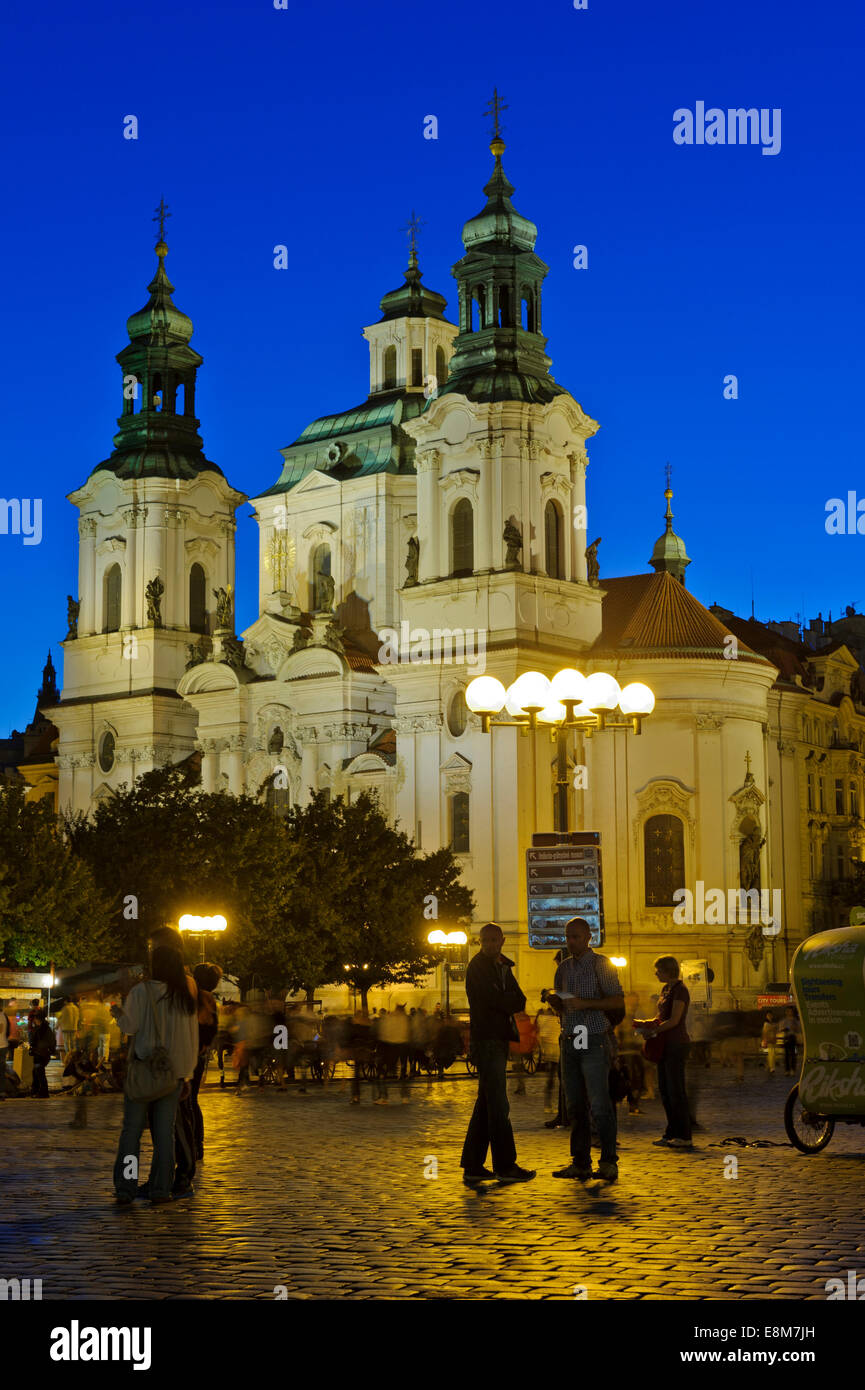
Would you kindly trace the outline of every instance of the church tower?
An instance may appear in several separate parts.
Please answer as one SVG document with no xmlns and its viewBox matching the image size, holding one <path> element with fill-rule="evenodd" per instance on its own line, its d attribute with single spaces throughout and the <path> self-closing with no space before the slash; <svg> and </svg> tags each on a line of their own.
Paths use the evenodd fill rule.
<svg viewBox="0 0 865 1390">
<path fill-rule="evenodd" d="M 229 625 L 234 579 L 234 512 L 246 497 L 230 487 L 219 467 L 206 458 L 195 412 L 196 375 L 203 359 L 190 345 L 193 322 L 172 303 L 173 287 L 165 273 L 164 202 L 158 212 L 157 267 L 145 306 L 127 320 L 129 342 L 116 357 L 122 371 L 122 411 L 112 453 L 95 467 L 86 482 L 68 497 L 80 512 L 78 597 L 70 596 L 62 698 L 51 715 L 60 730 L 60 806 L 87 810 L 96 796 L 147 771 L 193 753 L 196 713 L 176 693 L 192 647 L 206 648 L 216 627 Z"/>
</svg>

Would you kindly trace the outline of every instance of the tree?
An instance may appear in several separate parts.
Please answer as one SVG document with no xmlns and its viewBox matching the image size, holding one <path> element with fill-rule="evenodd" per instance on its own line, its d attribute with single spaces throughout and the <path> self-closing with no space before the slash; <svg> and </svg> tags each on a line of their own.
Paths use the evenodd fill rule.
<svg viewBox="0 0 865 1390">
<path fill-rule="evenodd" d="M 0 783 L 0 958 L 22 967 L 69 966 L 84 960 L 97 958 L 109 947 L 111 914 L 108 901 L 97 888 L 92 871 L 75 854 L 47 800 L 26 802 L 23 784 L 14 780 Z"/>
<path fill-rule="evenodd" d="M 174 922 L 185 912 L 201 915 L 224 914 L 229 924 L 219 955 L 229 969 L 244 958 L 244 934 L 258 930 L 266 941 L 276 922 L 286 881 L 287 844 L 284 829 L 265 805 L 249 796 L 202 792 L 188 767 L 180 763 L 145 774 L 129 788 L 123 788 L 99 803 L 89 820 L 79 815 L 68 820 L 70 841 L 112 902 L 115 951 L 129 959 L 142 959 L 147 937 L 155 927 Z"/>
</svg>

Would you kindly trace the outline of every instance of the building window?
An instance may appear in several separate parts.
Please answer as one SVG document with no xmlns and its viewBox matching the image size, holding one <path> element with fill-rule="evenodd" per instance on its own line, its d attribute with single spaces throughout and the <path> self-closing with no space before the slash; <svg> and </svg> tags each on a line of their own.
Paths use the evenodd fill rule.
<svg viewBox="0 0 865 1390">
<path fill-rule="evenodd" d="M 323 543 L 317 546 L 312 553 L 310 582 L 311 590 L 311 612 L 329 611 L 331 607 L 330 593 L 331 589 L 330 579 L 331 575 L 331 552 L 329 544 Z"/>
<path fill-rule="evenodd" d="M 673 814 L 651 816 L 644 825 L 645 902 L 648 907 L 675 906 L 674 892 L 685 887 L 684 843 L 684 829 L 682 820 Z"/>
<path fill-rule="evenodd" d="M 121 603 L 122 581 L 121 571 L 119 564 L 113 564 L 106 573 L 104 583 L 104 617 L 103 632 L 109 632 L 119 631 L 121 623 Z"/>
<path fill-rule="evenodd" d="M 473 510 L 470 502 L 464 497 L 457 501 L 453 511 L 451 524 L 452 534 L 452 577 L 471 575 L 474 570 Z"/>
<path fill-rule="evenodd" d="M 814 810 L 814 787 L 815 779 L 813 773 L 808 773 L 807 778 L 807 810 Z"/>
<path fill-rule="evenodd" d="M 562 516 L 561 511 L 557 503 L 551 500 L 546 503 L 544 515 L 545 547 L 545 568 L 548 576 L 559 579 L 564 579 L 564 560 L 562 540 Z"/>
<path fill-rule="evenodd" d="M 468 792 L 459 792 L 450 797 L 450 846 L 454 853 L 468 853 L 470 848 L 469 826 L 470 822 L 469 810 L 470 798 Z"/>
<path fill-rule="evenodd" d="M 449 704 L 447 716 L 448 729 L 452 737 L 459 737 L 466 730 L 468 710 L 466 703 L 464 691 L 460 690 L 453 695 Z"/>
<path fill-rule="evenodd" d="M 108 773 L 113 769 L 115 761 L 115 739 L 112 732 L 107 731 L 100 737 L 98 752 L 98 762 L 102 773 Z"/>
<path fill-rule="evenodd" d="M 196 563 L 191 566 L 189 577 L 189 627 L 191 631 L 199 633 L 207 633 L 206 589 L 206 578 L 204 569 L 200 564 Z"/>
<path fill-rule="evenodd" d="M 397 384 L 397 354 L 396 347 L 392 345 L 385 349 L 383 363 L 383 388 L 386 390 L 391 389 L 395 389 Z"/>
<path fill-rule="evenodd" d="M 821 776 L 818 780 L 818 805 L 817 809 L 822 813 L 825 809 L 825 779 Z"/>
<path fill-rule="evenodd" d="M 445 351 L 440 345 L 436 350 L 435 360 L 436 364 L 436 373 L 437 383 L 440 388 L 447 380 L 448 370 Z"/>
<path fill-rule="evenodd" d="M 810 880 L 814 881 L 816 877 L 816 848 L 814 840 L 812 838 L 809 842 L 809 876 Z"/>
<path fill-rule="evenodd" d="M 411 385 L 415 387 L 423 387 L 423 353 L 422 349 L 416 348 L 411 348 Z"/>
<path fill-rule="evenodd" d="M 859 806 L 858 789 L 856 783 L 851 782 L 849 786 L 849 811 L 851 817 L 858 819 L 859 815 Z"/>
<path fill-rule="evenodd" d="M 844 791 L 842 779 L 835 779 L 835 814 L 839 816 L 844 816 Z"/>
</svg>

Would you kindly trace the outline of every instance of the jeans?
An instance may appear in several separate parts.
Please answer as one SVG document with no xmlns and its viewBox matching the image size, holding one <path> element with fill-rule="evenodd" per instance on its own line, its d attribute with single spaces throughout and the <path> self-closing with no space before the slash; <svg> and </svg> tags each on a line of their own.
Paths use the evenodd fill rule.
<svg viewBox="0 0 865 1390">
<path fill-rule="evenodd" d="M 138 1188 L 138 1163 L 141 1137 L 150 1115 L 153 1152 L 148 1188 L 151 1198 L 167 1198 L 171 1195 L 175 1165 L 175 1120 L 182 1083 L 178 1082 L 175 1088 L 166 1096 L 150 1104 L 124 1098 L 123 1119 L 114 1169 L 114 1186 L 117 1193 L 124 1192 L 134 1198 Z M 135 1175 L 125 1174 L 130 1156 L 135 1158 Z"/>
<path fill-rule="evenodd" d="M 472 1043 L 472 1055 L 478 1067 L 479 1084 L 477 1097 L 465 1139 L 460 1162 L 466 1173 L 478 1173 L 484 1167 L 488 1148 L 491 1152 L 493 1170 L 498 1173 L 507 1171 L 516 1165 L 516 1151 L 512 1128 L 509 1119 L 506 1073 L 509 1054 L 509 1042 L 497 1040 L 480 1040 Z"/>
<path fill-rule="evenodd" d="M 562 1079 L 571 1129 L 570 1148 L 572 1162 L 582 1170 L 591 1170 L 591 1131 L 593 1123 L 600 1141 L 602 1163 L 616 1165 L 617 1116 L 609 1092 L 610 1048 L 605 1034 L 589 1034 L 586 1048 L 575 1049 L 571 1036 L 562 1036 Z"/>
<path fill-rule="evenodd" d="M 33 1068 L 33 1075 L 31 1091 L 31 1095 L 35 1097 L 47 1097 L 49 1093 L 47 1082 L 46 1071 L 47 1061 L 34 1059 Z"/>
<path fill-rule="evenodd" d="M 664 1137 L 691 1140 L 691 1123 L 685 1085 L 685 1068 L 690 1048 L 689 1043 L 667 1041 L 661 1060 L 657 1064 L 659 1093 L 668 1120 Z"/>
</svg>

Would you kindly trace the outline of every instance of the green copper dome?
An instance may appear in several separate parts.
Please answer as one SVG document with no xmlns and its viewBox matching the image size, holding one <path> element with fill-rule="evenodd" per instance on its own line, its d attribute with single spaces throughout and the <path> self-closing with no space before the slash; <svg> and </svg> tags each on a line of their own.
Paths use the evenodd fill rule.
<svg viewBox="0 0 865 1390">
<path fill-rule="evenodd" d="M 194 328 L 191 319 L 174 305 L 171 296 L 174 288 L 167 276 L 164 263 L 168 250 L 161 231 L 155 248 L 159 264 L 149 287 L 149 302 L 126 321 L 130 341 L 115 358 L 123 370 L 123 414 L 119 417 L 112 455 L 98 464 L 92 472 L 109 471 L 122 479 L 155 477 L 191 480 L 206 470 L 222 474 L 220 468 L 205 458 L 195 411 L 196 373 L 203 360 L 189 343 Z"/>
<path fill-rule="evenodd" d="M 664 494 L 667 501 L 665 517 L 666 526 L 663 534 L 656 542 L 648 564 L 657 572 L 667 571 L 683 584 L 685 580 L 685 570 L 692 560 L 687 556 L 684 542 L 672 529 L 673 515 L 671 509 L 672 489 L 668 486 Z"/>
<path fill-rule="evenodd" d="M 385 294 L 381 300 L 382 318 L 379 323 L 405 317 L 421 317 L 443 320 L 447 302 L 445 297 L 429 289 L 421 284 L 422 274 L 419 270 L 416 253 L 413 249 L 410 254 L 408 267 L 405 272 L 405 280 L 402 286 Z"/>
<path fill-rule="evenodd" d="M 537 237 L 538 227 L 532 221 L 524 217 L 515 210 L 510 200 L 514 190 L 503 170 L 501 159 L 506 144 L 497 137 L 489 146 L 495 160 L 493 174 L 483 191 L 487 196 L 487 204 L 479 214 L 465 223 L 462 234 L 462 240 L 466 251 L 491 241 L 500 242 L 520 250 L 533 251 Z"/>
</svg>

